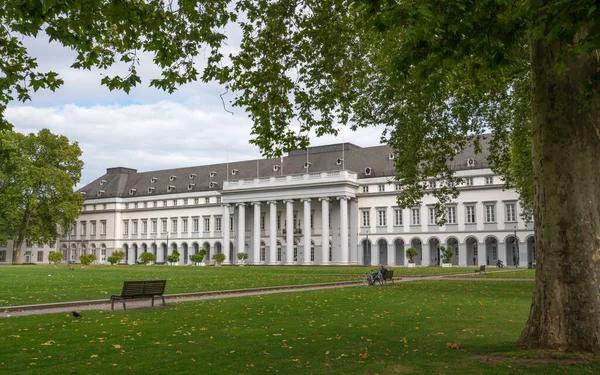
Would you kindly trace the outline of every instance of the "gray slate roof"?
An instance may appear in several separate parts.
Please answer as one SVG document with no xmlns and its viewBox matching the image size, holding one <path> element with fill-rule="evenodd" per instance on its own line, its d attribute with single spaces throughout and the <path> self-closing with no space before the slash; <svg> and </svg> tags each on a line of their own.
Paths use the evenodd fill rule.
<svg viewBox="0 0 600 375">
<path fill-rule="evenodd" d="M 224 181 L 256 178 L 258 169 L 258 177 L 265 177 L 307 173 L 304 163 L 307 161 L 306 150 L 291 151 L 288 156 L 282 158 L 283 162 L 278 158 L 260 159 L 172 169 L 142 172 L 125 167 L 108 168 L 107 173 L 77 191 L 83 193 L 86 199 L 113 197 L 155 196 L 160 194 L 205 191 L 211 190 L 217 191 L 222 189 Z M 369 178 L 395 175 L 394 162 L 389 157 L 393 150 L 387 145 L 362 148 L 350 143 L 344 143 L 344 168 L 357 173 L 359 178 Z M 337 165 L 336 161 L 342 158 L 342 143 L 332 145 L 312 147 L 308 150 L 309 173 L 338 170 L 342 170 L 342 165 Z M 475 169 L 488 168 L 487 158 L 489 151 L 486 135 L 481 143 L 483 153 L 475 155 L 473 146 L 468 146 L 454 160 L 449 162 L 454 170 L 467 169 L 467 159 L 475 160 Z M 365 175 L 365 168 L 371 168 L 372 172 L 369 176 Z M 155 188 L 154 193 L 147 193 L 150 186 Z M 278 171 L 273 170 L 274 165 L 281 165 Z M 194 184 L 193 189 L 188 189 L 188 184 Z M 130 196 L 130 189 L 135 189 L 135 193 Z M 238 171 L 235 176 L 231 174 L 234 169 Z M 210 177 L 211 172 L 216 172 L 215 177 Z M 216 183 L 211 189 L 209 186 L 211 182 Z M 168 186 L 175 186 L 168 193 Z M 98 196 L 99 190 L 103 190 L 102 196 Z M 170 181 L 171 176 L 177 177 L 174 181 Z M 156 178 L 155 183 L 151 182 L 151 178 Z M 196 175 L 190 180 L 192 174 Z"/>
</svg>

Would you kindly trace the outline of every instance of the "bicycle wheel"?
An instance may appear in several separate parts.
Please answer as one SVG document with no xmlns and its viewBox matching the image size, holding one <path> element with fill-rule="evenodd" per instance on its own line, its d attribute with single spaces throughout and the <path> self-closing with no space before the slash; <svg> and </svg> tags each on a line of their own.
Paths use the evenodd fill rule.
<svg viewBox="0 0 600 375">
<path fill-rule="evenodd" d="M 363 280 L 364 285 L 370 285 L 372 281 L 372 275 L 369 273 L 368 273 L 364 275 Z"/>
</svg>

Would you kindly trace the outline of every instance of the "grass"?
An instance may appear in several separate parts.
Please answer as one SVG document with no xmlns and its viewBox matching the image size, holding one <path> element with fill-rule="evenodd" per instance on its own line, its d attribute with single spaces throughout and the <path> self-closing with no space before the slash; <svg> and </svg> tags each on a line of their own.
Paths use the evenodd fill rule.
<svg viewBox="0 0 600 375">
<path fill-rule="evenodd" d="M 544 353 L 517 350 L 514 346 L 527 318 L 534 282 L 452 281 L 409 281 L 388 287 L 357 287 L 169 304 L 164 308 L 123 311 L 84 311 L 80 320 L 67 313 L 0 319 L 0 374 L 121 374 L 126 373 L 187 374 L 414 374 L 597 374 L 600 370 L 600 357 L 549 356 Z"/>
<path fill-rule="evenodd" d="M 87 269 L 81 269 L 78 265 L 74 271 L 69 271 L 63 266 L 13 266 L 1 267 L 0 288 L 0 306 L 12 306 L 69 301 L 104 299 L 121 291 L 123 280 L 154 279 L 168 279 L 166 294 L 290 285 L 359 280 L 364 273 L 370 271 L 372 267 L 181 267 L 155 266 L 92 266 Z M 463 272 L 472 272 L 472 268 L 443 268 L 425 267 L 421 268 L 397 268 L 395 275 L 411 276 Z"/>
<path fill-rule="evenodd" d="M 506 271 L 490 272 L 486 274 L 481 275 L 479 274 L 469 275 L 470 277 L 493 278 L 514 278 L 531 279 L 535 279 L 535 269 L 522 269 L 520 270 Z"/>
</svg>

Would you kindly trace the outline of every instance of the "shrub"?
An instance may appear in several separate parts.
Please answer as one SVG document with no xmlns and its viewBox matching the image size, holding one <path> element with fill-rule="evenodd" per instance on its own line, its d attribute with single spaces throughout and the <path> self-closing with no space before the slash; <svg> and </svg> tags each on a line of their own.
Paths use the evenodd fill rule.
<svg viewBox="0 0 600 375">
<path fill-rule="evenodd" d="M 204 254 L 203 254 L 200 252 L 196 254 L 194 254 L 189 257 L 191 261 L 195 264 L 200 263 L 202 262 L 204 258 Z"/>
<path fill-rule="evenodd" d="M 406 256 L 408 257 L 409 261 L 409 263 L 414 263 L 414 258 L 418 255 L 418 251 L 412 247 L 411 247 L 406 250 Z"/>
<path fill-rule="evenodd" d="M 171 263 L 171 264 L 178 263 L 180 259 L 180 254 L 177 249 L 174 249 L 172 254 L 167 257 L 167 261 Z"/>
<path fill-rule="evenodd" d="M 112 256 L 117 258 L 117 261 L 114 263 L 120 263 L 125 257 L 125 253 L 124 251 L 120 249 L 117 249 L 113 251 L 111 255 Z M 112 263 L 110 264 L 115 264 L 113 263 Z"/>
<path fill-rule="evenodd" d="M 115 265 L 116 264 L 120 261 L 120 258 L 118 256 L 112 255 L 108 257 L 107 260 L 111 265 Z"/>
<path fill-rule="evenodd" d="M 207 254 L 207 250 L 203 248 L 201 249 L 200 250 L 198 254 L 200 254 L 204 256 Z"/>
<path fill-rule="evenodd" d="M 453 251 L 451 246 L 445 246 L 447 247 L 441 246 L 440 248 L 440 252 L 443 264 L 444 263 L 450 263 L 453 255 Z"/>
<path fill-rule="evenodd" d="M 139 261 L 145 265 L 146 265 L 151 262 L 155 262 L 156 261 L 156 257 L 153 253 L 149 252 L 142 252 L 139 257 Z"/>
<path fill-rule="evenodd" d="M 216 261 L 217 264 L 221 264 L 225 259 L 226 258 L 225 254 L 219 253 L 212 255 L 212 259 Z"/>
<path fill-rule="evenodd" d="M 61 262 L 62 262 L 63 258 L 63 256 L 62 252 L 53 252 L 48 255 L 48 260 L 56 265 Z"/>
<path fill-rule="evenodd" d="M 248 254 L 244 252 L 241 252 L 237 254 L 238 261 L 239 259 L 243 265 L 248 258 Z"/>
<path fill-rule="evenodd" d="M 97 259 L 95 254 L 83 254 L 79 256 L 79 260 L 82 265 L 87 267 Z"/>
</svg>

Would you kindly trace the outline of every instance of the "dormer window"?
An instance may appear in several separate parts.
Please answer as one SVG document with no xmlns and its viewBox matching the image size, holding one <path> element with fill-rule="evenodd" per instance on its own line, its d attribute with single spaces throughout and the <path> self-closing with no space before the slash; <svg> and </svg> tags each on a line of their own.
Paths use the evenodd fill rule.
<svg viewBox="0 0 600 375">
<path fill-rule="evenodd" d="M 188 190 L 193 190 L 195 186 L 195 184 L 191 183 L 189 184 L 188 185 Z"/>
<path fill-rule="evenodd" d="M 175 175 L 171 175 L 170 177 L 170 181 L 175 181 L 177 177 Z"/>
<path fill-rule="evenodd" d="M 80 192 L 81 195 L 84 196 L 88 193 L 81 191 L 83 192 Z"/>
<path fill-rule="evenodd" d="M 238 169 L 232 169 L 231 171 L 231 175 L 237 175 L 239 171 Z"/>
<path fill-rule="evenodd" d="M 196 174 L 193 173 L 189 175 L 189 179 L 192 180 L 196 177 Z"/>
<path fill-rule="evenodd" d="M 129 195 L 134 195 L 136 193 L 137 189 L 133 188 L 129 190 Z"/>
<path fill-rule="evenodd" d="M 211 171 L 209 175 L 211 176 L 209 177 L 214 177 L 218 174 L 217 173 L 216 171 Z"/>
<path fill-rule="evenodd" d="M 336 161 L 336 165 L 342 165 L 342 164 L 344 160 L 342 158 L 338 158 Z"/>
<path fill-rule="evenodd" d="M 367 176 L 369 176 L 373 174 L 373 169 L 369 167 L 368 167 L 364 169 L 364 174 Z"/>
<path fill-rule="evenodd" d="M 213 181 L 209 182 L 209 188 L 214 188 L 218 187 L 218 183 L 216 182 L 211 182 Z"/>
<path fill-rule="evenodd" d="M 390 153 L 388 156 L 388 160 L 395 160 L 396 156 L 396 154 L 394 153 Z"/>
<path fill-rule="evenodd" d="M 97 192 L 97 196 L 99 197 L 103 195 L 104 195 L 105 191 L 104 190 L 100 190 Z"/>
<path fill-rule="evenodd" d="M 432 189 L 436 188 L 436 180 L 429 180 L 428 183 L 428 188 Z"/>
<path fill-rule="evenodd" d="M 149 187 L 148 189 L 148 193 L 150 194 L 154 193 L 155 189 L 154 187 Z"/>
<path fill-rule="evenodd" d="M 308 162 L 304 162 L 304 168 L 307 169 L 313 164 L 311 163 L 307 161 Z"/>
<path fill-rule="evenodd" d="M 471 158 L 468 158 L 466 163 L 467 167 L 472 168 L 475 166 L 475 160 Z"/>
<path fill-rule="evenodd" d="M 173 185 L 168 185 L 167 188 L 167 192 L 171 192 L 175 190 L 175 186 Z"/>
<path fill-rule="evenodd" d="M 152 177 L 150 181 L 150 183 L 156 183 L 158 179 L 159 178 L 153 177 Z"/>
<path fill-rule="evenodd" d="M 273 165 L 272 169 L 276 172 L 280 170 L 280 165 Z"/>
<path fill-rule="evenodd" d="M 100 179 L 100 184 L 101 186 L 105 184 L 106 184 L 107 180 L 103 179 L 101 181 Z"/>
</svg>

